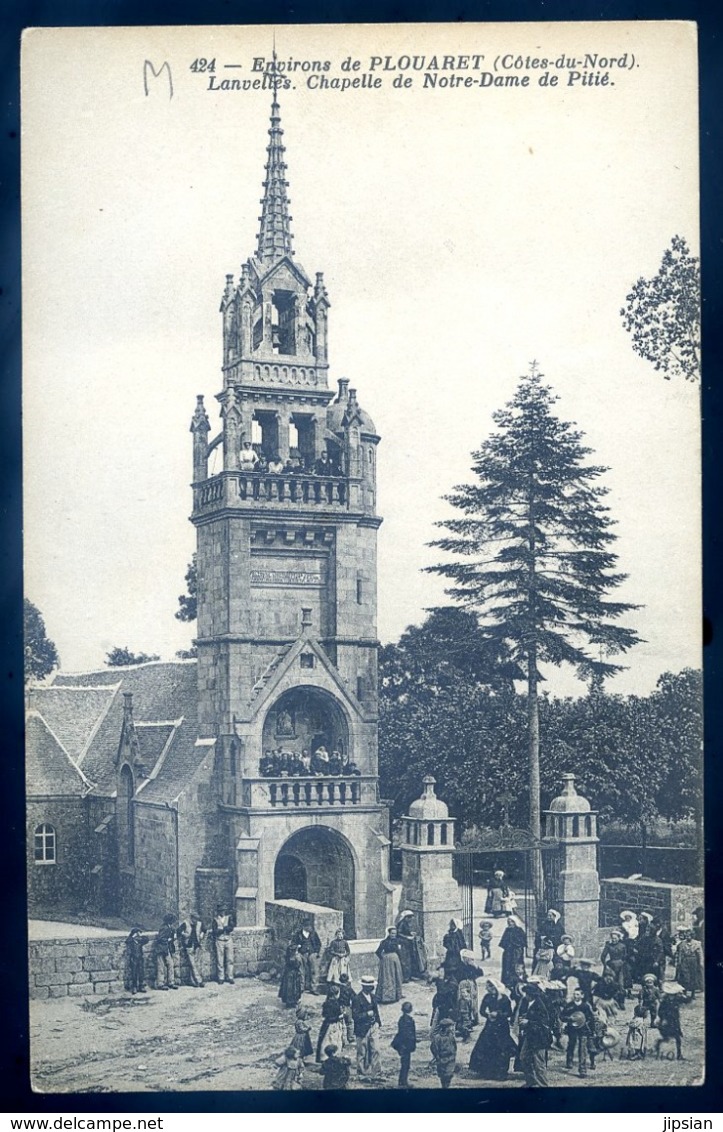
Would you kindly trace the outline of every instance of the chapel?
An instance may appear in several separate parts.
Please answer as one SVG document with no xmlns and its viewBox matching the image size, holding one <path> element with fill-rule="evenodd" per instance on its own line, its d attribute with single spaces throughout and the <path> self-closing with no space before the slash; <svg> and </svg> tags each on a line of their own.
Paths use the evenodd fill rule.
<svg viewBox="0 0 723 1132">
<path fill-rule="evenodd" d="M 192 512 L 197 539 L 197 658 L 57 676 L 29 692 L 28 763 L 28 861 L 30 913 L 92 910 L 153 923 L 168 911 L 210 916 L 219 901 L 233 907 L 238 927 L 264 925 L 267 901 L 294 900 L 340 910 L 348 937 L 380 936 L 390 917 L 389 814 L 379 795 L 377 745 L 377 453 L 380 436 L 348 379 L 329 384 L 329 297 L 321 271 L 311 278 L 293 252 L 286 162 L 277 89 L 273 91 L 259 226 L 254 251 L 222 287 L 222 368 L 214 409 L 199 395 L 192 418 Z"/>
</svg>

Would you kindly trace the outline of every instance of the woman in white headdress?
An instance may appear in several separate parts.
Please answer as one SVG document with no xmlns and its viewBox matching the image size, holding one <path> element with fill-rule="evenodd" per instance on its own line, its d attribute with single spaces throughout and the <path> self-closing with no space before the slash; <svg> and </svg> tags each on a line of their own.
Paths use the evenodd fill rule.
<svg viewBox="0 0 723 1132">
<path fill-rule="evenodd" d="M 480 1015 L 485 1021 L 484 1028 L 478 1038 L 470 1058 L 469 1069 L 473 1076 L 488 1080 L 505 1080 L 508 1074 L 510 1061 L 517 1052 L 517 1047 L 510 1033 L 510 1022 L 512 1014 L 512 1007 L 508 990 L 498 979 L 487 977 L 485 984 L 485 994 L 480 1005 Z"/>
</svg>

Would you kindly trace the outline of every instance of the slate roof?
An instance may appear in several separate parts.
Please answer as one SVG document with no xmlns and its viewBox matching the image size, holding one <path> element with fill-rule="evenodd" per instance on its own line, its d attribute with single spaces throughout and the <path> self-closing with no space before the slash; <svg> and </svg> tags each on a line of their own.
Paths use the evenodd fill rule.
<svg viewBox="0 0 723 1132">
<path fill-rule="evenodd" d="M 53 684 L 28 689 L 28 708 L 37 710 L 60 741 L 65 750 L 76 763 L 81 764 L 86 750 L 103 717 L 110 706 L 120 682 L 116 675 L 112 685 L 97 687 L 65 687 Z"/>
<path fill-rule="evenodd" d="M 29 797 L 46 795 L 82 797 L 89 792 L 90 785 L 83 774 L 74 763 L 67 751 L 39 713 L 31 709 L 28 713 L 26 723 L 26 778 Z"/>
<path fill-rule="evenodd" d="M 158 662 L 81 674 L 57 673 L 51 685 L 34 689 L 34 706 L 46 719 L 46 696 L 48 713 L 59 710 L 58 704 L 85 703 L 77 710 L 84 719 L 91 716 L 94 707 L 100 710 L 78 765 L 97 793 L 108 794 L 116 790 L 116 766 L 124 715 L 124 693 L 131 692 L 134 718 L 140 756 L 147 774 L 156 774 L 140 791 L 139 800 L 172 801 L 178 797 L 210 750 L 207 744 L 197 746 L 197 665 L 195 661 Z"/>
</svg>

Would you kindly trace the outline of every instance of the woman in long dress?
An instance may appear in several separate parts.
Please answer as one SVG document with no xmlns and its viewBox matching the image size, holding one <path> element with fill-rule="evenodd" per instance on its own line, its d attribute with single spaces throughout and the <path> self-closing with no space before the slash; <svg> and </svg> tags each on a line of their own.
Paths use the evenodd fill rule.
<svg viewBox="0 0 723 1132">
<path fill-rule="evenodd" d="M 279 996 L 287 1007 L 297 1006 L 303 991 L 302 959 L 299 946 L 290 944 L 286 952 L 284 969 L 282 973 L 279 990 Z"/>
<path fill-rule="evenodd" d="M 335 938 L 330 942 L 327 951 L 329 962 L 326 978 L 328 984 L 339 984 L 341 980 L 340 976 L 344 974 L 349 975 L 350 949 L 342 929 L 338 929 L 335 934 Z"/>
<path fill-rule="evenodd" d="M 453 918 L 450 922 L 448 931 L 443 938 L 442 944 L 445 950 L 445 955 L 443 966 L 446 977 L 454 977 L 458 982 L 463 964 L 461 957 L 461 952 L 467 949 L 467 943 L 460 922 Z"/>
<path fill-rule="evenodd" d="M 403 993 L 403 975 L 400 954 L 402 946 L 395 927 L 389 927 L 387 931 L 387 937 L 381 941 L 377 949 L 376 953 L 379 958 L 379 972 L 376 993 L 376 1000 L 382 1004 L 388 1004 L 400 1001 Z"/>
<path fill-rule="evenodd" d="M 325 1001 L 322 1005 L 322 1023 L 319 1033 L 316 1048 L 316 1062 L 320 1063 L 324 1058 L 324 1051 L 327 1046 L 336 1045 L 341 1052 L 346 1038 L 346 1030 L 343 1020 L 343 1012 L 340 1000 L 340 991 L 337 985 L 331 984 Z"/>
<path fill-rule="evenodd" d="M 703 966 L 701 945 L 693 936 L 692 929 L 680 929 L 680 941 L 677 947 L 675 959 L 676 963 L 675 978 L 685 991 L 688 999 L 692 1001 L 696 993 L 703 990 Z"/>
<path fill-rule="evenodd" d="M 485 914 L 500 918 L 504 913 L 504 901 L 509 899 L 510 892 L 509 887 L 505 881 L 505 873 L 501 870 L 496 870 L 488 886 L 488 892 L 485 907 Z"/>
<path fill-rule="evenodd" d="M 524 963 L 527 944 L 527 937 L 521 920 L 515 914 L 508 917 L 507 925 L 500 940 L 500 946 L 503 951 L 501 978 L 503 983 L 509 988 L 514 985 L 517 977 L 517 967 L 522 966 L 524 973 Z"/>
<path fill-rule="evenodd" d="M 517 1052 L 517 1046 L 510 1034 L 510 1023 L 512 1008 L 507 988 L 498 980 L 490 978 L 486 983 L 486 991 L 480 1006 L 480 1016 L 485 1019 L 485 1025 L 475 1045 L 470 1058 L 469 1068 L 472 1075 L 487 1080 L 507 1080 L 510 1062 Z"/>
<path fill-rule="evenodd" d="M 400 955 L 404 980 L 415 979 L 423 977 L 427 970 L 427 956 L 424 943 L 420 936 L 415 932 L 414 915 L 411 910 L 405 910 L 400 913 L 397 922 L 397 932 L 402 946 Z"/>
</svg>

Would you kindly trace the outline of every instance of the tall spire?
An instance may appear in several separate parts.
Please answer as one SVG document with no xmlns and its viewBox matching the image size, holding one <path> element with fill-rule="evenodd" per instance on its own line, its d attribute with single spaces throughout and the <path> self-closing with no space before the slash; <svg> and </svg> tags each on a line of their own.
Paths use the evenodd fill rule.
<svg viewBox="0 0 723 1132">
<path fill-rule="evenodd" d="M 274 49 L 272 79 L 273 91 L 265 178 L 257 250 L 257 257 L 263 261 L 273 261 L 292 252 L 290 224 L 291 218 L 288 212 L 289 201 L 287 195 L 286 165 L 284 157 L 283 133 L 277 96 L 279 81 L 276 65 L 276 53 Z"/>
</svg>

